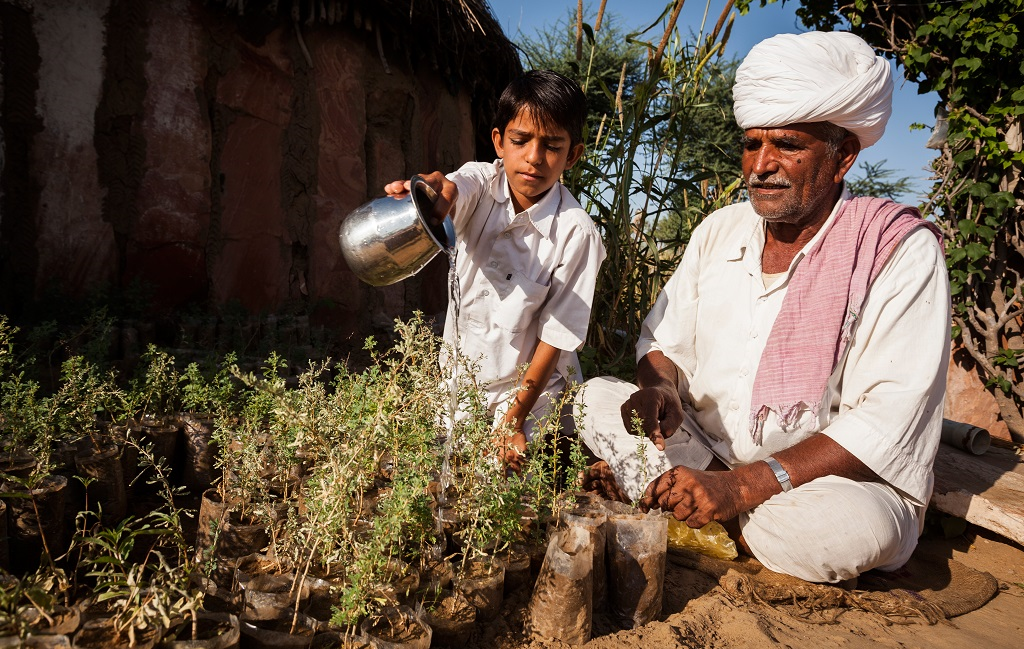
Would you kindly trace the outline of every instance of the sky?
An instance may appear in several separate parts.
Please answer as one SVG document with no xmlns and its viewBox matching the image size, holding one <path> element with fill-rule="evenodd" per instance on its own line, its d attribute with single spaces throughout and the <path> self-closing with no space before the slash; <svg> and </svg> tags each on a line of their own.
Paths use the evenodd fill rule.
<svg viewBox="0 0 1024 649">
<path fill-rule="evenodd" d="M 850 177 L 863 176 L 862 161 L 877 164 L 885 160 L 884 167 L 893 170 L 893 177 L 909 177 L 913 192 L 902 197 L 902 201 L 914 204 L 919 203 L 930 186 L 928 164 L 937 152 L 924 146 L 930 135 L 930 128 L 911 131 L 909 126 L 915 122 L 931 126 L 934 122 L 934 109 L 938 99 L 937 94 L 918 95 L 916 84 L 904 81 L 902 73 L 893 64 L 895 84 L 893 112 L 881 142 L 862 151 Z M 799 33 L 807 31 L 794 15 L 800 1 L 791 0 L 783 7 L 779 2 L 760 8 L 755 1 L 748 15 L 736 15 L 735 23 L 724 56 L 742 59 L 754 45 L 764 39 L 779 33 Z M 574 17 L 578 0 L 490 0 L 490 5 L 496 18 L 509 38 L 515 43 L 568 17 L 571 11 Z M 670 0 L 607 0 L 606 13 L 615 15 L 621 25 L 627 29 L 645 27 L 655 21 Z M 683 34 L 698 30 L 707 7 L 707 31 L 711 30 L 727 0 L 687 0 L 678 22 Z M 584 0 L 584 20 L 593 25 L 600 0 Z M 659 38 L 663 30 L 657 29 L 651 38 Z"/>
</svg>

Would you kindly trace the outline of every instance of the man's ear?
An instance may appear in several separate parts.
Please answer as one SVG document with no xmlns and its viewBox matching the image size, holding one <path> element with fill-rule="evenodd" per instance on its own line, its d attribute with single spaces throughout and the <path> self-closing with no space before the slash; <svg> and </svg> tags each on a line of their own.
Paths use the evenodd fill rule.
<svg viewBox="0 0 1024 649">
<path fill-rule="evenodd" d="M 499 158 L 503 158 L 503 133 L 497 128 L 493 128 L 491 133 L 492 137 L 492 141 L 495 149 L 496 154 Z"/>
<path fill-rule="evenodd" d="M 842 182 L 845 176 L 853 166 L 858 156 L 861 149 L 859 140 L 854 134 L 848 134 L 839 146 L 837 157 L 837 169 L 834 177 L 834 181 L 837 185 Z"/>
<path fill-rule="evenodd" d="M 582 156 L 585 150 L 585 145 L 581 142 L 571 147 L 566 162 L 565 169 L 570 169 Z"/>
</svg>

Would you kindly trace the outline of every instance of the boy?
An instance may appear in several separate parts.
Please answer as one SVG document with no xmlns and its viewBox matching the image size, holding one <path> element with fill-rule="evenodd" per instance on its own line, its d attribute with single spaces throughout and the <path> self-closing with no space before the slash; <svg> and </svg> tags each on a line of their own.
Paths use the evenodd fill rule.
<svg viewBox="0 0 1024 649">
<path fill-rule="evenodd" d="M 558 180 L 563 172 L 577 162 L 583 153 L 582 130 L 587 115 L 585 97 L 576 83 L 552 71 L 531 71 L 509 84 L 498 102 L 492 138 L 498 159 L 492 163 L 470 162 L 446 177 L 438 171 L 423 177 L 440 194 L 433 215 L 438 221 L 451 212 L 457 240 L 457 272 L 461 294 L 458 312 L 459 343 L 463 356 L 481 362 L 477 380 L 485 386 L 489 410 L 495 417 L 495 429 L 510 435 L 497 441 L 509 466 L 517 470 L 535 421 L 546 416 L 566 384 L 567 367 L 574 368 L 577 381 L 581 375 L 575 351 L 585 342 L 597 272 L 606 255 L 601 237 L 589 216 Z M 450 304 L 443 337 L 454 346 L 455 308 Z M 409 181 L 394 181 L 385 187 L 387 194 L 399 197 L 409 191 Z M 519 382 L 519 365 L 530 364 Z"/>
</svg>

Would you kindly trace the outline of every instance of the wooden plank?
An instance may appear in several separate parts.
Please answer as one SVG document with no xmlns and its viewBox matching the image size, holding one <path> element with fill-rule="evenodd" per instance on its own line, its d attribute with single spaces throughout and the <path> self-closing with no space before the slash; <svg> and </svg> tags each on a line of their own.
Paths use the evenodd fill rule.
<svg viewBox="0 0 1024 649">
<path fill-rule="evenodd" d="M 935 463 L 935 486 L 932 497 L 932 505 L 940 511 L 963 518 L 972 523 L 997 533 L 1024 546 L 1024 475 L 1014 472 L 1014 466 L 996 466 L 980 458 L 941 443 Z"/>
</svg>

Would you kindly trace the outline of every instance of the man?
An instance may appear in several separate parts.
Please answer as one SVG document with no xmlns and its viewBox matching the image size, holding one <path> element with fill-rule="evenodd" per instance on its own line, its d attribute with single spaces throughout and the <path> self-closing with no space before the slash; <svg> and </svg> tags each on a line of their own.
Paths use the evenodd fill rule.
<svg viewBox="0 0 1024 649">
<path fill-rule="evenodd" d="M 919 218 L 916 210 L 880 199 L 852 198 L 842 181 L 862 149 L 879 140 L 891 111 L 892 78 L 888 64 L 852 33 L 811 33 L 775 36 L 754 47 L 737 71 L 734 93 L 735 115 L 745 133 L 742 164 L 750 201 L 713 212 L 694 232 L 680 264 L 645 321 L 638 345 L 637 387 L 608 377 L 589 380 L 577 405 L 585 443 L 601 460 L 588 475 L 589 487 L 668 511 L 693 528 L 717 519 L 740 534 L 741 545 L 768 568 L 815 582 L 842 582 L 872 568 L 895 570 L 904 564 L 916 546 L 933 483 L 932 467 L 939 439 L 949 343 L 949 292 L 942 249 L 935 227 Z M 628 434 L 638 423 L 647 439 Z"/>
</svg>

